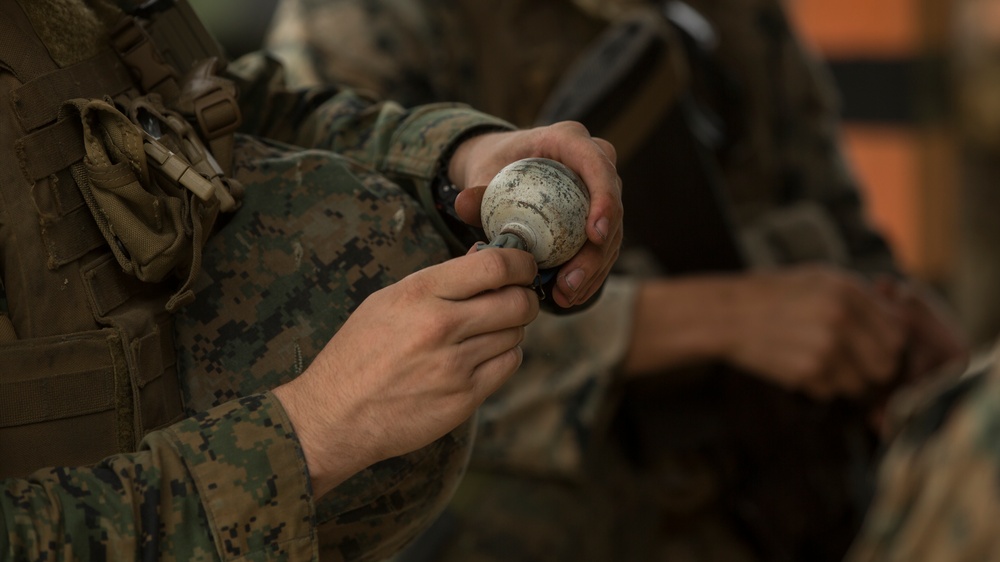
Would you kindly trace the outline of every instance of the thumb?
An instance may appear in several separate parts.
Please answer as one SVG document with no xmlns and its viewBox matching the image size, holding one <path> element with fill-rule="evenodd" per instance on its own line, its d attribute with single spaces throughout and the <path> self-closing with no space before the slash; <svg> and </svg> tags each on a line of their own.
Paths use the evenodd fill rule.
<svg viewBox="0 0 1000 562">
<path fill-rule="evenodd" d="M 481 211 L 481 207 L 483 196 L 486 186 L 478 186 L 465 189 L 458 194 L 455 201 L 455 211 L 462 220 L 468 224 L 475 227 L 482 227 Z"/>
</svg>

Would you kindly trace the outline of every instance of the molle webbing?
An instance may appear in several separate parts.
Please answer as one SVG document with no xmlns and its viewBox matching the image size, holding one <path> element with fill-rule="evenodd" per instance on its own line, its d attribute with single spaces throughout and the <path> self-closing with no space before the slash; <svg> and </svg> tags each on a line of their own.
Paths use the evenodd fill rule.
<svg viewBox="0 0 1000 562">
<path fill-rule="evenodd" d="M 132 87 L 132 80 L 125 66 L 112 51 L 105 51 L 96 57 L 76 64 L 57 72 L 47 74 L 26 83 L 11 94 L 14 111 L 25 130 L 33 130 L 51 121 L 57 115 L 61 105 L 69 99 L 80 97 L 87 98 L 113 97 L 124 92 Z"/>
<path fill-rule="evenodd" d="M 82 164 L 86 151 L 83 125 L 78 115 L 60 115 L 68 99 L 113 99 L 126 103 L 140 95 L 125 64 L 108 48 L 91 58 L 60 68 L 52 59 L 20 5 L 15 0 L 0 0 L 0 260 L 0 272 L 7 305 L 0 308 L 0 478 L 21 475 L 42 466 L 87 464 L 114 453 L 134 450 L 144 433 L 180 419 L 183 411 L 177 379 L 172 316 L 164 311 L 174 283 L 146 283 L 124 273 L 113 256 L 70 170 Z"/>
</svg>

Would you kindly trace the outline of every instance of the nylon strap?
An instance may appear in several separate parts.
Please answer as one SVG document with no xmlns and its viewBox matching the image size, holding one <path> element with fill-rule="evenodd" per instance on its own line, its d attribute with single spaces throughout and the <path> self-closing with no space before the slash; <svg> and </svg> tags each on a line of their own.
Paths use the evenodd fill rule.
<svg viewBox="0 0 1000 562">
<path fill-rule="evenodd" d="M 85 154 L 82 126 L 79 120 L 71 117 L 61 119 L 49 126 L 29 134 L 16 141 L 15 147 L 21 162 L 22 171 L 30 184 L 69 167 L 82 159 Z"/>
<path fill-rule="evenodd" d="M 9 371 L 0 382 L 0 427 L 8 427 L 114 409 L 114 367 L 110 346 L 119 344 L 119 339 L 110 336 L 111 331 L 104 330 L 80 335 L 68 339 L 63 336 L 20 341 L 0 347 L 0 365 L 32 365 L 28 375 L 19 377 L 19 373 Z M 38 357 L 45 357 L 46 361 L 40 362 Z"/>
<path fill-rule="evenodd" d="M 98 229 L 94 226 L 92 216 L 87 207 L 80 207 L 66 215 L 50 221 L 43 221 L 41 232 L 49 255 L 49 261 L 48 265 L 52 270 L 72 262 L 93 250 L 103 247 L 107 243 Z"/>
<path fill-rule="evenodd" d="M 124 273 L 117 262 L 109 254 L 105 259 L 98 261 L 81 272 L 87 284 L 88 290 L 94 305 L 95 309 L 99 316 L 106 316 L 112 311 L 126 302 L 129 298 L 147 289 L 147 285 L 133 276 Z"/>
<path fill-rule="evenodd" d="M 0 427 L 9 427 L 28 424 L 110 410 L 114 407 L 113 384 L 113 375 L 108 369 L 99 369 L 65 374 L 43 380 L 33 380 L 5 383 L 0 383 Z"/>
<path fill-rule="evenodd" d="M 65 68 L 41 76 L 23 85 L 12 92 L 13 105 L 19 120 L 26 131 L 31 131 L 55 119 L 62 104 L 69 99 L 82 97 L 87 98 L 113 97 L 132 87 L 132 79 L 125 66 L 114 52 L 108 50 L 98 56 Z"/>
<path fill-rule="evenodd" d="M 123 15 L 116 25 L 109 29 L 113 48 L 128 68 L 144 92 L 155 92 L 162 95 L 165 100 L 172 101 L 178 95 L 177 70 L 166 62 L 146 29 L 133 16 Z"/>
</svg>

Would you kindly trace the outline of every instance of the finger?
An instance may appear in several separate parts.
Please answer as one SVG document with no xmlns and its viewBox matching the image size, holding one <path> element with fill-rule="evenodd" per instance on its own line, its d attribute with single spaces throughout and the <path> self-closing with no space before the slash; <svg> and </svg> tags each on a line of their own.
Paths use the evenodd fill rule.
<svg viewBox="0 0 1000 562">
<path fill-rule="evenodd" d="M 524 338 L 525 330 L 524 326 L 516 326 L 492 332 L 480 334 L 466 339 L 457 345 L 460 354 L 470 359 L 469 373 L 473 371 L 479 365 L 485 361 L 502 354 L 520 345 Z"/>
<path fill-rule="evenodd" d="M 480 403 L 497 390 L 517 371 L 523 361 L 523 352 L 520 346 L 516 346 L 478 364 L 471 374 L 471 380 L 473 384 L 473 394 Z"/>
<path fill-rule="evenodd" d="M 898 374 L 900 365 L 900 348 L 893 345 L 886 345 L 881 340 L 886 338 L 880 338 L 869 330 L 863 328 L 851 331 L 846 335 L 847 339 L 845 350 L 867 384 L 875 384 L 887 382 Z"/>
<path fill-rule="evenodd" d="M 603 247 L 587 243 L 576 256 L 560 268 L 557 279 L 555 295 L 557 304 L 564 307 L 585 302 L 597 291 L 613 267 L 619 253 L 620 243 L 611 246 Z"/>
<path fill-rule="evenodd" d="M 598 137 L 592 137 L 592 139 L 598 146 L 607 156 L 612 163 L 613 164 L 617 164 L 617 152 L 614 146 L 610 142 Z"/>
<path fill-rule="evenodd" d="M 584 288 L 582 292 L 579 291 L 573 303 L 577 305 L 583 304 L 593 297 L 604 283 L 611 272 L 614 266 L 618 256 L 618 251 L 615 251 L 613 257 L 608 261 L 603 270 L 596 275 L 592 277 L 590 284 Z"/>
<path fill-rule="evenodd" d="M 537 265 L 530 253 L 515 249 L 489 248 L 481 251 L 472 252 L 464 256 L 449 260 L 435 267 L 425 269 L 417 273 L 426 277 L 425 281 L 437 297 L 448 300 L 465 300 L 485 291 L 497 289 L 510 285 L 529 286 L 537 275 Z"/>
<path fill-rule="evenodd" d="M 577 173 L 588 187 L 591 203 L 587 221 L 588 238 L 597 245 L 607 244 L 621 228 L 623 211 L 621 201 L 621 183 L 613 161 L 598 142 L 593 139 L 582 124 L 574 122 L 562 122 L 547 128 L 542 133 L 557 136 L 547 143 L 549 149 L 550 157 L 567 165 Z"/>
<path fill-rule="evenodd" d="M 857 351 L 861 366 L 877 376 L 876 380 L 883 380 L 893 374 L 892 369 L 906 339 L 906 327 L 902 311 L 889 301 L 860 285 L 850 287 L 847 304 L 847 309 L 858 329 L 850 330 L 848 337 Z"/>
<path fill-rule="evenodd" d="M 459 217 L 466 223 L 473 226 L 482 228 L 481 212 L 482 198 L 487 186 L 477 186 L 465 189 L 458 194 L 455 201 L 455 210 Z"/>
<path fill-rule="evenodd" d="M 503 330 L 525 326 L 536 318 L 540 308 L 538 296 L 530 288 L 512 285 L 499 289 L 485 292 L 468 299 L 456 302 L 459 324 L 455 331 L 455 336 L 459 341 Z"/>
</svg>

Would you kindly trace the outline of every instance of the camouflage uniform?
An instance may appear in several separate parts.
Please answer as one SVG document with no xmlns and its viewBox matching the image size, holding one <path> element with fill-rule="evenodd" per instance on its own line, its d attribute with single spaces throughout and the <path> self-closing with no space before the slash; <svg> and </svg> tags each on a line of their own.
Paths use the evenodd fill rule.
<svg viewBox="0 0 1000 562">
<path fill-rule="evenodd" d="M 448 513 L 410 554 L 413 560 L 597 560 L 620 559 L 723 560 L 837 559 L 846 548 L 864 512 L 874 437 L 866 430 L 859 411 L 839 403 L 828 407 L 805 403 L 753 381 L 728 378 L 651 389 L 662 415 L 652 430 L 662 447 L 637 459 L 627 439 L 608 439 L 608 431 L 619 431 L 616 410 L 623 390 L 613 379 L 626 347 L 636 280 L 623 277 L 608 280 L 608 295 L 583 316 L 568 318 L 541 317 L 529 328 L 522 369 L 483 406 L 472 466 Z M 713 25 L 703 58 L 689 57 L 680 87 L 691 88 L 723 124 L 725 140 L 715 150 L 743 251 L 754 268 L 820 260 L 871 274 L 897 272 L 885 240 L 867 224 L 857 186 L 844 163 L 837 138 L 836 102 L 829 78 L 796 39 L 777 0 L 734 2 L 693 0 L 688 3 Z M 526 127 L 534 124 L 565 70 L 617 19 L 649 5 L 645 0 L 613 2 L 553 0 L 486 3 L 470 0 L 282 0 L 268 45 L 288 66 L 293 83 L 348 83 L 409 104 L 444 99 L 460 100 Z M 626 195 L 647 186 L 626 182 Z M 688 380 L 684 373 L 669 373 L 665 380 Z M 629 163 L 619 158 L 619 172 L 625 177 Z M 664 32 L 679 41 L 676 28 Z"/>
<path fill-rule="evenodd" d="M 424 449 L 368 467 L 322 498 L 313 497 L 301 447 L 280 404 L 267 390 L 300 374 L 363 298 L 415 270 L 446 259 L 456 234 L 434 228 L 442 221 L 418 203 L 418 191 L 430 189 L 444 155 L 459 137 L 475 132 L 510 128 L 509 124 L 453 103 L 406 109 L 343 90 L 286 91 L 278 62 L 263 56 L 247 56 L 228 69 L 241 88 L 244 124 L 236 139 L 232 175 L 247 187 L 243 207 L 223 223 L 205 246 L 196 304 L 183 308 L 176 318 L 177 360 L 187 419 L 146 435 L 138 452 L 115 455 L 88 467 L 40 469 L 26 477 L 3 479 L 0 497 L 0 559 L 41 559 L 57 556 L 73 559 L 315 559 L 318 549 L 326 560 L 370 560 L 388 557 L 439 512 L 464 469 L 471 444 L 470 421 Z M 88 42 L 86 20 L 91 14 L 88 3 L 41 6 L 34 17 L 77 12 L 78 33 L 72 36 L 34 25 L 54 56 L 86 58 L 90 54 L 51 38 Z"/>
</svg>

